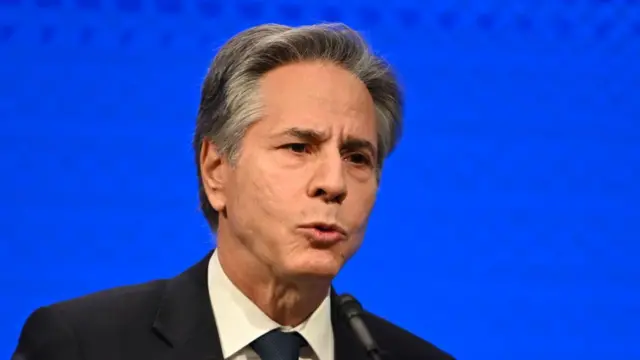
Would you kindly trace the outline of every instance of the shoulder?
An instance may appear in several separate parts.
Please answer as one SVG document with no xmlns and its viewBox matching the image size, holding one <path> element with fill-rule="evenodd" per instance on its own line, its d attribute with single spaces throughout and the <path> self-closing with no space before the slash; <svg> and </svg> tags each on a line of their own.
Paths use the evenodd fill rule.
<svg viewBox="0 0 640 360">
<path fill-rule="evenodd" d="M 364 319 L 372 335 L 376 340 L 381 349 L 388 354 L 390 359 L 421 360 L 454 360 L 454 357 L 425 340 L 398 326 L 372 313 L 365 312 Z"/>
<path fill-rule="evenodd" d="M 64 354 L 69 359 L 75 359 L 78 351 L 77 344 L 81 339 L 88 336 L 103 335 L 107 338 L 112 337 L 116 334 L 125 335 L 133 329 L 150 328 L 166 284 L 166 280 L 157 280 L 141 284 L 119 287 L 93 293 L 76 298 L 41 307 L 32 312 L 25 322 L 20 335 L 16 352 L 18 359 L 20 354 L 29 354 L 36 358 L 41 358 L 34 354 L 46 353 L 55 354 Z"/>
<path fill-rule="evenodd" d="M 156 280 L 140 284 L 118 287 L 100 291 L 72 299 L 56 303 L 39 309 L 39 311 L 51 311 L 73 324 L 85 324 L 89 327 L 93 319 L 98 319 L 101 324 L 112 324 L 124 321 L 140 320 L 154 316 L 166 285 L 167 280 Z"/>
</svg>

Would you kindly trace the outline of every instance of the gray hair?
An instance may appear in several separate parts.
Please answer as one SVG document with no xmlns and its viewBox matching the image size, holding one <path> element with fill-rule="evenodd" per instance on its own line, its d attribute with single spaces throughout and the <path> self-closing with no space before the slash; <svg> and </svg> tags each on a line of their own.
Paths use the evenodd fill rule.
<svg viewBox="0 0 640 360">
<path fill-rule="evenodd" d="M 382 59 L 373 54 L 360 34 L 346 25 L 329 23 L 297 27 L 292 27 L 276 24 L 261 25 L 240 32 L 223 45 L 213 60 L 202 86 L 201 98 L 193 143 L 198 174 L 200 207 L 214 232 L 218 225 L 218 213 L 210 204 L 204 191 L 199 160 L 203 141 L 211 141 L 220 153 L 233 163 L 238 155 L 242 139 L 248 127 L 260 117 L 260 104 L 258 100 L 258 83 L 263 75 L 274 68 L 290 63 L 305 61 L 321 60 L 334 63 L 350 71 L 365 84 L 373 100 L 376 109 L 378 134 L 378 173 L 381 169 L 383 161 L 394 148 L 400 136 L 403 105 L 402 96 L 398 83 L 388 64 Z"/>
</svg>

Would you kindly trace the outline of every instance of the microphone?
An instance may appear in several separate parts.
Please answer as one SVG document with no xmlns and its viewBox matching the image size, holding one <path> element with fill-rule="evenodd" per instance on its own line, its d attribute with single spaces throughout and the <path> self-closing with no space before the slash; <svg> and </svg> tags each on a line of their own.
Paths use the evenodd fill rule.
<svg viewBox="0 0 640 360">
<path fill-rule="evenodd" d="M 356 298 L 349 294 L 343 294 L 338 297 L 338 305 L 341 311 L 341 313 L 349 323 L 353 331 L 366 350 L 369 357 L 373 360 L 383 360 L 380 349 L 371 335 L 365 323 L 362 318 L 363 308 Z"/>
</svg>

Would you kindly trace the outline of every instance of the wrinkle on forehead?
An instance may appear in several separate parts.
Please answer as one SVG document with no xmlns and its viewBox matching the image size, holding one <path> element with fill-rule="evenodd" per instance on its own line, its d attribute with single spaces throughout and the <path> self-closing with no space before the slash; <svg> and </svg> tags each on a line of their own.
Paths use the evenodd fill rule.
<svg viewBox="0 0 640 360">
<path fill-rule="evenodd" d="M 269 72 L 260 80 L 260 97 L 262 101 L 263 118 L 269 118 L 270 126 L 274 131 L 280 131 L 292 127 L 305 127 L 339 137 L 354 136 L 363 137 L 377 145 L 377 126 L 374 102 L 365 84 L 349 71 L 330 63 L 307 62 L 284 65 Z"/>
</svg>

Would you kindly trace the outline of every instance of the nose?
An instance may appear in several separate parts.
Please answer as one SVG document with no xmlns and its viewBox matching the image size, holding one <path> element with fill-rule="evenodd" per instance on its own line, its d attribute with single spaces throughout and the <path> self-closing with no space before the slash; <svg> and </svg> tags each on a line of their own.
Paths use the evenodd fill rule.
<svg viewBox="0 0 640 360">
<path fill-rule="evenodd" d="M 342 160 L 339 156 L 335 158 L 327 158 L 320 160 L 309 187 L 309 196 L 316 198 L 320 198 L 327 203 L 342 203 L 347 195 L 347 187 L 344 168 Z"/>
</svg>

